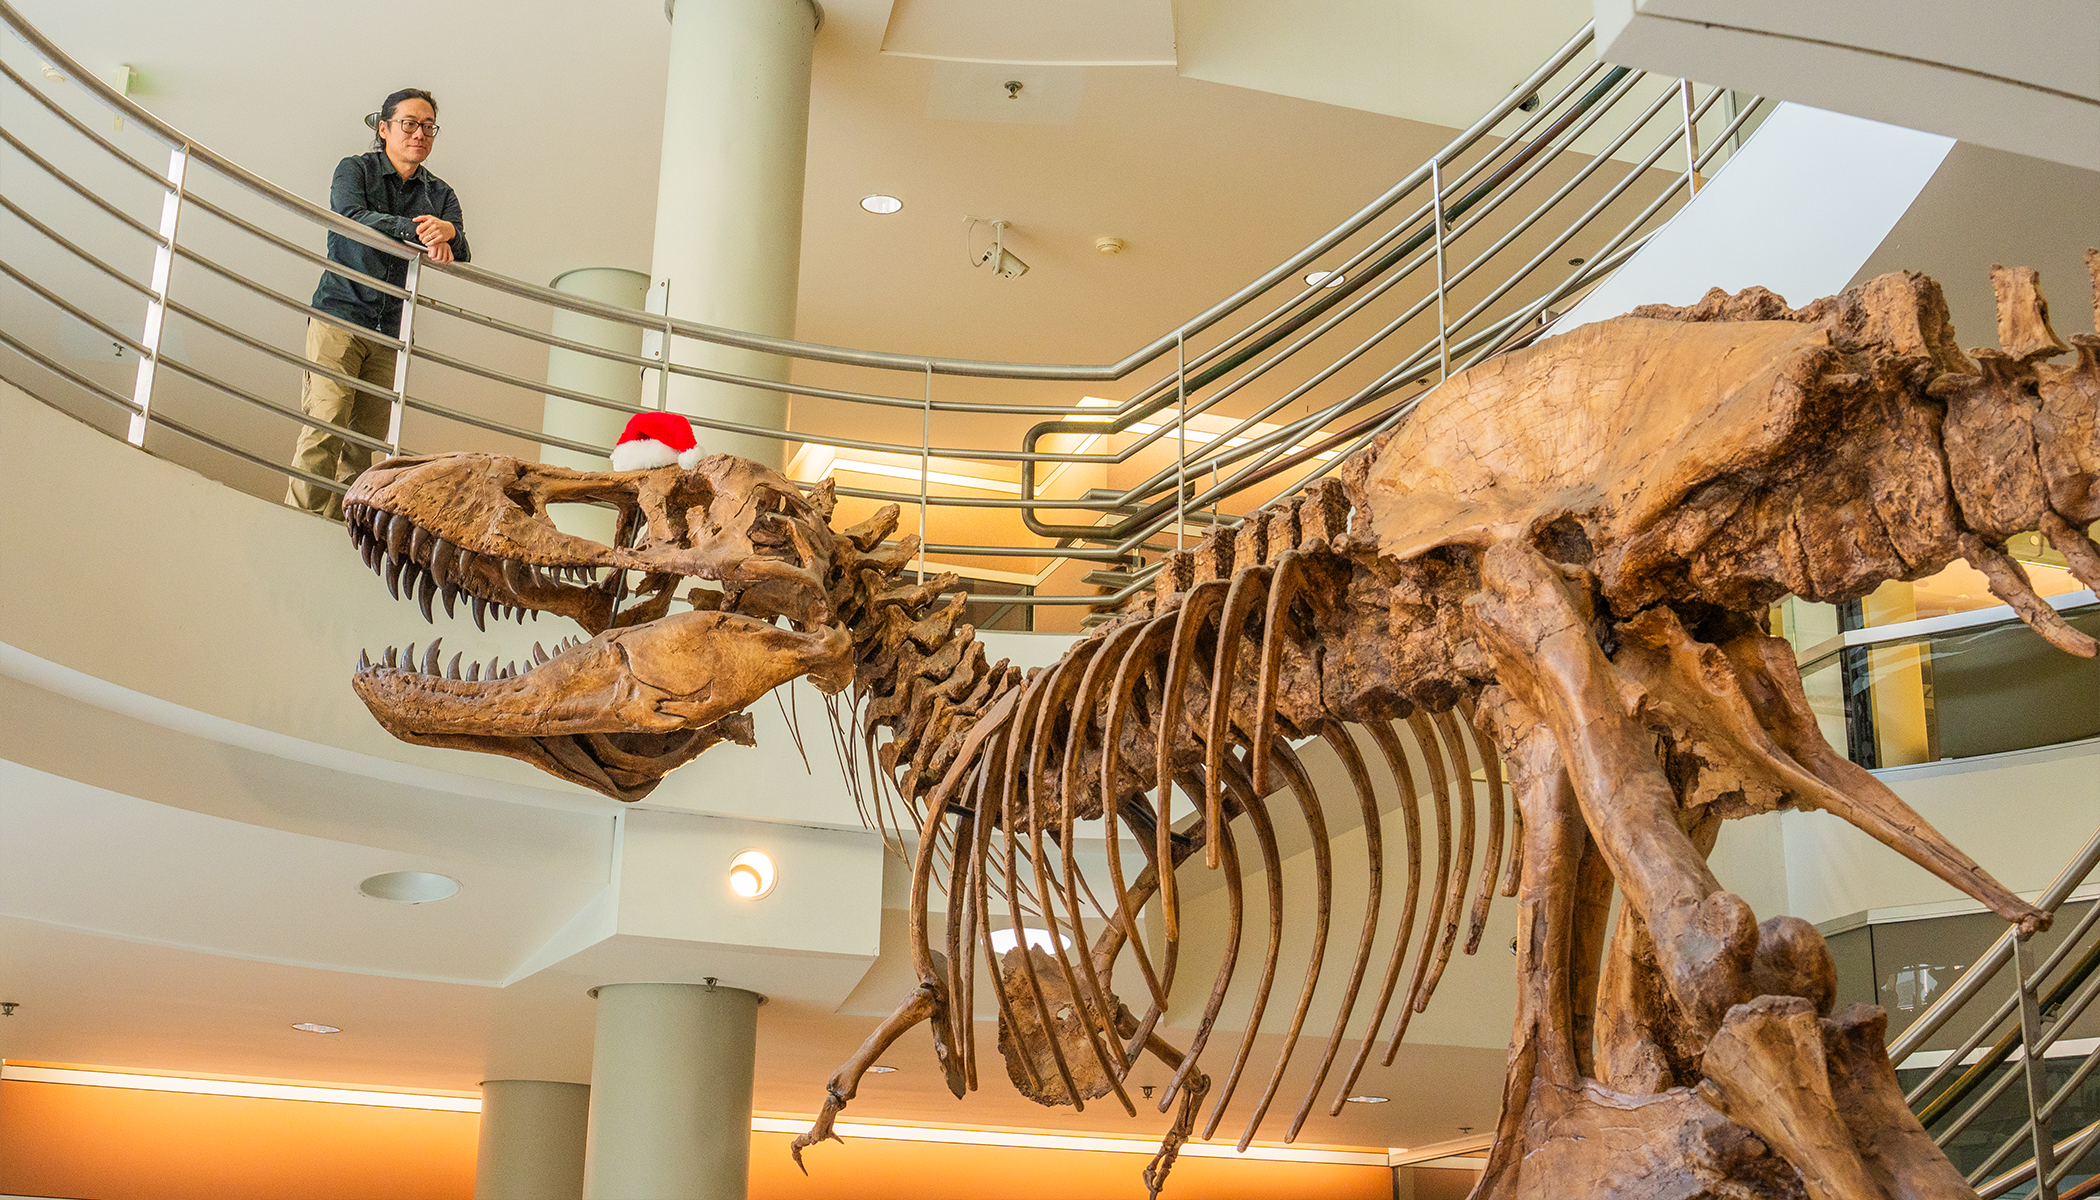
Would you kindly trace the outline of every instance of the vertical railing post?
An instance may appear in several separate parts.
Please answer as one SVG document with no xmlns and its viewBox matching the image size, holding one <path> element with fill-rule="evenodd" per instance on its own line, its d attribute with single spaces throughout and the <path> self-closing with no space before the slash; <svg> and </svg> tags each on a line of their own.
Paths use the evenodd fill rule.
<svg viewBox="0 0 2100 1200">
<path fill-rule="evenodd" d="M 1440 157 L 1433 157 L 1431 161 L 1432 205 L 1434 234 L 1440 369 L 1440 382 L 1449 376 L 1450 369 L 1450 354 L 1448 336 L 1446 286 L 1445 218 L 1442 202 Z"/>
<path fill-rule="evenodd" d="M 189 148 L 187 144 L 171 151 L 166 177 L 167 184 L 158 231 L 161 242 L 156 245 L 151 278 L 151 292 L 146 311 L 141 342 L 145 349 L 136 374 L 133 399 L 136 410 L 129 419 L 126 441 L 133 446 L 143 447 L 150 422 L 151 407 L 166 315 L 166 306 L 179 225 Z"/>
<path fill-rule="evenodd" d="M 1177 365 L 1177 469 L 1176 476 L 1177 490 L 1175 543 L 1177 552 L 1184 549 L 1187 491 L 1186 467 L 1187 463 L 1187 398 L 1185 364 L 1185 330 L 1177 330 L 1176 339 Z"/>
<path fill-rule="evenodd" d="M 406 387 L 413 350 L 413 322 L 417 301 L 423 256 L 419 254 L 408 261 L 405 285 L 408 294 L 404 301 L 397 335 L 402 344 L 397 356 L 387 439 L 391 455 L 400 456 L 405 412 Z"/>
<path fill-rule="evenodd" d="M 925 364 L 924 386 L 922 408 L 922 441 L 920 471 L 919 539 L 917 580 L 923 584 L 925 576 L 930 466 L 930 420 L 934 370 L 932 362 L 928 360 Z"/>
<path fill-rule="evenodd" d="M 2033 945 L 2030 937 L 2015 940 L 2014 952 L 2022 1043 L 2022 1067 L 2027 1096 L 2028 1122 L 2034 1150 L 2036 1189 L 2029 1195 L 2034 1200 L 2058 1200 L 2054 1179 L 2055 1145 L 2051 1130 L 2052 1122 L 2043 1114 L 2048 1098 L 2045 1060 L 2036 1050 L 2041 1038 L 2041 1018 L 2039 995 L 2042 981 L 2034 977 Z"/>
<path fill-rule="evenodd" d="M 664 309 L 662 316 L 664 324 L 658 355 L 660 364 L 657 403 L 658 411 L 668 411 L 668 387 L 671 374 L 673 334 L 673 319 L 668 309 L 668 298 L 671 281 L 667 278 L 663 281 L 662 290 Z"/>
<path fill-rule="evenodd" d="M 1693 83 L 1688 79 L 1681 79 L 1679 85 L 1687 160 L 1686 178 L 1689 197 L 1695 197 L 1699 187 L 1697 168 L 1699 155 L 1693 89 Z"/>
</svg>

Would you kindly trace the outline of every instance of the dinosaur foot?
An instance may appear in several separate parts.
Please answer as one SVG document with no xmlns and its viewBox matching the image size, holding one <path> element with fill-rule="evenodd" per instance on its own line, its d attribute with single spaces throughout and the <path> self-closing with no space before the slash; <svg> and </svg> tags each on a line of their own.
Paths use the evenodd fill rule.
<svg viewBox="0 0 2100 1200">
<path fill-rule="evenodd" d="M 1182 1147 L 1194 1130 L 1200 1108 L 1211 1086 L 1209 1076 L 1198 1072 L 1189 1078 L 1179 1094 L 1176 1120 L 1163 1138 L 1160 1147 L 1143 1172 L 1143 1180 L 1150 1196 L 1156 1200 Z"/>
<path fill-rule="evenodd" d="M 1812 1200 L 1973 1200 L 1976 1194 L 1938 1149 L 1907 1106 L 1884 1049 L 1885 1010 L 1857 1003 L 1821 1021 L 1808 1001 L 1796 997 L 1767 995 L 1732 1009 L 1704 1055 L 1701 1098 L 1766 1141 L 1796 1167 Z"/>
<path fill-rule="evenodd" d="M 1622 1094 L 1588 1079 L 1573 1087 L 1537 1077 L 1533 1082 L 1518 1133 L 1521 1148 L 1511 1159 L 1511 1170 L 1487 1172 L 1472 1200 L 1562 1200 L 1573 1196 L 1602 1200 L 1805 1200 L 1797 1173 L 1752 1131 L 1716 1112 L 1685 1087 L 1647 1095 Z"/>
<path fill-rule="evenodd" d="M 802 1159 L 802 1150 L 826 1140 L 835 1140 L 843 1143 L 845 1139 L 836 1133 L 833 1127 L 836 1116 L 845 1106 L 847 1100 L 834 1091 L 828 1091 L 826 1101 L 811 1128 L 796 1138 L 790 1147 L 790 1154 L 798 1168 L 807 1176 L 808 1170 Z"/>
</svg>

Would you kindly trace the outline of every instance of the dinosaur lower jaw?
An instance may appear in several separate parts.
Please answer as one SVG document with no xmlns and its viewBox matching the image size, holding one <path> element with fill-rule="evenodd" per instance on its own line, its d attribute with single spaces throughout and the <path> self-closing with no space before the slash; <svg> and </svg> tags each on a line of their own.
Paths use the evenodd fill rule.
<svg viewBox="0 0 2100 1200">
<path fill-rule="evenodd" d="M 415 744 L 500 755 L 524 761 L 548 773 L 620 801 L 631 802 L 645 798 L 665 776 L 724 740 L 747 746 L 756 744 L 750 715 L 738 712 L 705 727 L 664 734 L 616 733 L 534 737 L 506 737 L 403 733 L 398 736 Z"/>
</svg>

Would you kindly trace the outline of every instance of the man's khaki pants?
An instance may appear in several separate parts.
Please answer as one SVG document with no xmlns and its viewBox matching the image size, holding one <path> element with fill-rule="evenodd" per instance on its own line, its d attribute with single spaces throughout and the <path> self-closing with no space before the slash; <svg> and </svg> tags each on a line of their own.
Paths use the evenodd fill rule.
<svg viewBox="0 0 2100 1200">
<path fill-rule="evenodd" d="M 316 364 L 372 383 L 383 395 L 356 390 L 330 378 L 310 372 L 305 374 L 301 402 L 305 414 L 379 439 L 387 435 L 391 411 L 390 394 L 394 384 L 396 351 L 316 319 L 310 319 L 304 355 Z M 305 426 L 296 444 L 293 465 L 310 473 L 348 483 L 370 466 L 375 452 L 323 429 Z M 340 495 L 294 477 L 289 486 L 285 503 L 339 521 L 342 514 Z"/>
</svg>

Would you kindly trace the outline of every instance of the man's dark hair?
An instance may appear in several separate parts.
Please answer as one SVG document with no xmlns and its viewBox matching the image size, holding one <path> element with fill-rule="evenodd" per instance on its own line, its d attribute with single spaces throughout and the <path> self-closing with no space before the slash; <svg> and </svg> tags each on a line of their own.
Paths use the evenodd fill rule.
<svg viewBox="0 0 2100 1200">
<path fill-rule="evenodd" d="M 389 94 L 376 114 L 368 119 L 374 128 L 375 134 L 371 150 L 384 149 L 384 142 L 377 129 L 377 125 L 393 118 L 400 104 L 410 99 L 420 99 L 430 104 L 435 119 L 438 106 L 434 96 L 427 90 L 416 88 L 404 88 Z"/>
</svg>

